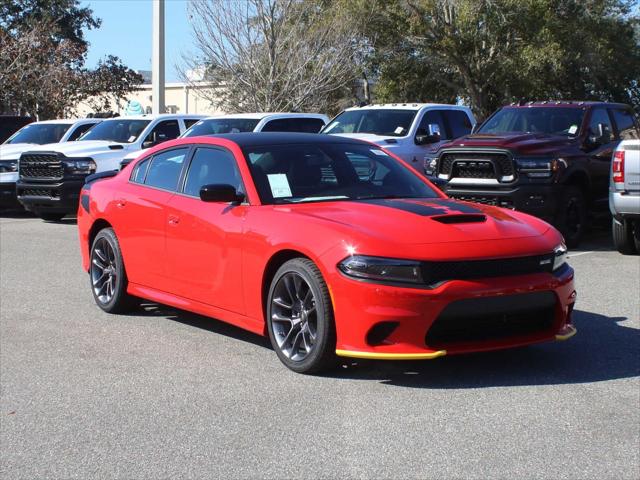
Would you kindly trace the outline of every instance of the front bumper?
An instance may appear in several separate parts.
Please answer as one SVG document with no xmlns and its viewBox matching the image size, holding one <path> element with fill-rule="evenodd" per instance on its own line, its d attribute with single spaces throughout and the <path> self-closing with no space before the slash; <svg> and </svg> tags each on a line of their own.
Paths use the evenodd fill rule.
<svg viewBox="0 0 640 480">
<path fill-rule="evenodd" d="M 16 183 L 18 179 L 18 172 L 0 172 L 0 208 L 12 208 L 20 206 L 17 200 L 16 193 Z"/>
<path fill-rule="evenodd" d="M 560 197 L 559 186 L 555 184 L 534 184 L 499 188 L 484 188 L 471 185 L 465 186 L 448 184 L 441 185 L 442 190 L 450 197 L 473 202 L 515 209 L 543 219 L 549 222 L 553 220 L 557 205 L 557 201 Z"/>
<path fill-rule="evenodd" d="M 389 286 L 353 280 L 339 273 L 332 274 L 329 282 L 336 321 L 337 339 L 336 355 L 347 357 L 398 360 L 433 359 L 444 355 L 486 351 L 570 338 L 576 331 L 572 324 L 571 315 L 576 297 L 573 270 L 568 265 L 558 274 L 541 273 L 512 277 L 505 277 L 480 280 L 458 280 L 447 282 L 434 289 L 423 289 Z M 485 335 L 475 322 L 473 310 L 468 318 L 462 318 L 469 330 L 460 331 L 462 337 L 456 341 L 457 331 L 449 332 L 447 339 L 441 335 L 434 337 L 434 324 L 442 327 L 444 318 L 454 305 L 476 300 L 494 305 L 480 307 L 494 309 L 498 317 L 492 320 L 492 330 L 504 326 L 505 330 L 494 335 L 488 329 Z M 519 317 L 529 319 L 536 326 L 535 309 L 530 312 L 518 308 L 513 312 L 501 311 L 501 300 L 509 298 L 508 310 L 514 302 L 531 294 L 554 299 L 548 320 L 538 328 L 522 330 Z M 384 324 L 396 325 L 374 338 Z M 468 332 L 476 329 L 479 338 L 470 338 Z M 487 320 L 481 310 L 478 322 Z"/>
<path fill-rule="evenodd" d="M 75 179 L 73 180 L 66 180 L 56 183 L 47 183 L 25 182 L 19 180 L 16 187 L 18 200 L 27 210 L 37 212 L 62 213 L 68 214 L 72 213 L 76 213 L 78 209 L 79 195 L 81 189 L 84 184 L 84 179 Z"/>
</svg>

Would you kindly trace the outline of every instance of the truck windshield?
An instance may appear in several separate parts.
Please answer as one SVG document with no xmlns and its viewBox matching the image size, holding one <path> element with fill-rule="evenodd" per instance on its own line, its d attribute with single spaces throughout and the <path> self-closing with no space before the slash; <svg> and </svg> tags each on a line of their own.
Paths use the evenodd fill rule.
<svg viewBox="0 0 640 480">
<path fill-rule="evenodd" d="M 98 124 L 89 130 L 82 136 L 78 139 L 79 141 L 92 140 L 103 140 L 121 143 L 131 143 L 135 142 L 145 128 L 150 122 L 150 120 L 143 120 L 123 119 L 119 118 L 115 119 L 106 120 Z"/>
<path fill-rule="evenodd" d="M 261 119 L 249 118 L 220 118 L 218 119 L 207 119 L 199 121 L 183 134 L 182 138 L 204 135 L 231 133 L 252 132 Z"/>
<path fill-rule="evenodd" d="M 338 115 L 321 133 L 333 134 L 366 133 L 379 135 L 400 137 L 408 134 L 411 125 L 417 113 L 417 110 L 393 109 L 365 109 L 361 110 L 355 110 L 345 111 Z"/>
<path fill-rule="evenodd" d="M 536 107 L 507 107 L 500 110 L 487 120 L 476 133 L 495 134 L 513 132 L 542 133 L 554 135 L 578 136 L 585 112 L 584 107 Z"/>
<path fill-rule="evenodd" d="M 19 130 L 4 143 L 11 144 L 25 143 L 41 145 L 51 143 L 57 143 L 71 126 L 72 124 L 51 123 L 49 124 L 30 124 Z"/>
</svg>

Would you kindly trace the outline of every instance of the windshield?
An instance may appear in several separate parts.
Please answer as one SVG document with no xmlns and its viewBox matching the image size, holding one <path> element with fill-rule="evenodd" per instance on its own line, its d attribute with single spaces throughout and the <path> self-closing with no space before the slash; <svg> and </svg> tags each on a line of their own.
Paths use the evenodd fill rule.
<svg viewBox="0 0 640 480">
<path fill-rule="evenodd" d="M 203 135 L 233 133 L 252 132 L 261 119 L 235 118 L 220 118 L 218 119 L 207 119 L 199 121 L 183 134 L 183 138 Z"/>
<path fill-rule="evenodd" d="M 376 198 L 438 198 L 437 194 L 417 175 L 379 148 L 374 146 L 356 144 L 324 143 L 314 144 L 272 145 L 244 147 L 244 152 L 249 164 L 251 173 L 262 202 L 268 204 L 311 202 L 338 200 L 360 200 Z"/>
<path fill-rule="evenodd" d="M 561 107 L 525 107 L 511 108 L 507 107 L 500 110 L 484 123 L 477 133 L 494 134 L 512 132 L 543 133 L 555 135 L 578 136 L 584 115 L 584 108 L 571 107 L 567 108 Z"/>
<path fill-rule="evenodd" d="M 122 143 L 130 143 L 135 142 L 145 128 L 150 122 L 150 120 L 143 120 L 123 119 L 119 118 L 115 119 L 106 120 L 98 124 L 89 130 L 82 136 L 78 139 L 79 141 L 92 140 L 104 140 Z"/>
<path fill-rule="evenodd" d="M 36 144 L 40 145 L 59 142 L 66 132 L 71 126 L 73 124 L 63 124 L 59 123 L 51 124 L 34 124 L 36 123 L 27 125 L 18 131 L 8 139 L 6 140 L 5 144 L 14 144 L 23 143 Z"/>
<path fill-rule="evenodd" d="M 417 113 L 417 110 L 368 109 L 360 110 L 344 111 L 333 120 L 322 132 L 329 134 L 354 133 L 366 133 L 387 136 L 395 136 L 399 137 L 407 135 L 410 127 Z"/>
</svg>

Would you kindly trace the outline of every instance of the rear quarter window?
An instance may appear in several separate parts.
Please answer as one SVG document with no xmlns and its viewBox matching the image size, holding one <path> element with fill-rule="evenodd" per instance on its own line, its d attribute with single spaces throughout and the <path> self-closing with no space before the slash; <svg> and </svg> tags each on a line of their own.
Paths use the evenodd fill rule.
<svg viewBox="0 0 640 480">
<path fill-rule="evenodd" d="M 618 109 L 612 109 L 612 113 L 621 139 L 624 140 L 640 138 L 637 126 L 632 112 L 628 110 Z"/>
</svg>

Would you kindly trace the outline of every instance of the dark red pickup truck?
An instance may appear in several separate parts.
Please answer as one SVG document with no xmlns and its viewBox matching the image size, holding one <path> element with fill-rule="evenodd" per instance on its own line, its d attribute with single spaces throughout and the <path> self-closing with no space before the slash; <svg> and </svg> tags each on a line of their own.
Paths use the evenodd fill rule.
<svg viewBox="0 0 640 480">
<path fill-rule="evenodd" d="M 496 112 L 470 134 L 439 146 L 425 157 L 424 172 L 451 197 L 516 209 L 538 216 L 552 223 L 562 232 L 568 245 L 577 245 L 585 231 L 589 217 L 608 214 L 608 181 L 612 153 L 620 139 L 640 138 L 637 121 L 631 108 L 623 104 L 599 102 L 532 102 L 530 103 L 506 106 Z"/>
</svg>

